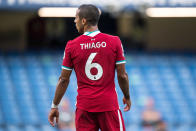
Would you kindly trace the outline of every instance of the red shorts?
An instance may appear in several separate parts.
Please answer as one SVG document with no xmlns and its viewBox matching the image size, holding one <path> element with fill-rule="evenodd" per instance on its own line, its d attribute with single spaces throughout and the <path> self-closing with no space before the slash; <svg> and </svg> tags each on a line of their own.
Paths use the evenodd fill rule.
<svg viewBox="0 0 196 131">
<path fill-rule="evenodd" d="M 76 111 L 75 123 L 76 125 L 76 131 L 99 131 L 97 130 L 101 129 L 101 131 L 125 131 L 125 127 L 123 117 L 122 119 L 122 114 L 120 110 L 109 111 L 103 112 L 90 112 L 82 110 L 77 108 Z"/>
</svg>

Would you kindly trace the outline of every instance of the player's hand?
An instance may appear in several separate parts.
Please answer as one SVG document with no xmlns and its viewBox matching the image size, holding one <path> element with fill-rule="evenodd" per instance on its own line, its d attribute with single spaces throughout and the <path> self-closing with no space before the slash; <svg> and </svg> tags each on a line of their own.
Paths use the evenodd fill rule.
<svg viewBox="0 0 196 131">
<path fill-rule="evenodd" d="M 131 101 L 132 100 L 128 99 L 123 98 L 123 104 L 125 104 L 126 105 L 124 109 L 125 112 L 130 110 L 131 106 Z"/>
<path fill-rule="evenodd" d="M 51 108 L 51 110 L 48 116 L 48 120 L 50 124 L 54 127 L 55 125 L 54 118 L 56 118 L 56 123 L 58 124 L 59 117 L 59 113 L 58 108 Z"/>
</svg>

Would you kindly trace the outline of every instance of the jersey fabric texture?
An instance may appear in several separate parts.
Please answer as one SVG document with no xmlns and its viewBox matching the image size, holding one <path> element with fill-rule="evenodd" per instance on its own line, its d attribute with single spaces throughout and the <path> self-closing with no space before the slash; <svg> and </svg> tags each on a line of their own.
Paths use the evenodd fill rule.
<svg viewBox="0 0 196 131">
<path fill-rule="evenodd" d="M 117 93 L 116 93 L 114 80 L 115 76 L 115 68 L 116 64 L 125 63 L 124 51 L 119 37 L 106 34 L 99 31 L 92 32 L 86 32 L 82 35 L 67 43 L 64 54 L 63 62 L 62 67 L 63 69 L 70 70 L 74 69 L 76 74 L 78 87 L 77 104 L 76 103 L 77 108 L 90 112 L 102 112 L 107 111 L 118 110 L 119 108 L 117 97 Z"/>
</svg>

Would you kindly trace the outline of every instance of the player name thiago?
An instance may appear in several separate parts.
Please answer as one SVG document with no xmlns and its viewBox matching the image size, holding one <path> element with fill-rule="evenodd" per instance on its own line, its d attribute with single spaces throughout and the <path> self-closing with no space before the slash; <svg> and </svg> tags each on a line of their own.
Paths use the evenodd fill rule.
<svg viewBox="0 0 196 131">
<path fill-rule="evenodd" d="M 97 43 L 91 42 L 93 43 L 84 43 L 79 45 L 81 45 L 81 49 L 87 49 L 98 48 L 102 47 L 105 48 L 107 44 L 105 43 L 107 42 L 95 42 Z"/>
</svg>

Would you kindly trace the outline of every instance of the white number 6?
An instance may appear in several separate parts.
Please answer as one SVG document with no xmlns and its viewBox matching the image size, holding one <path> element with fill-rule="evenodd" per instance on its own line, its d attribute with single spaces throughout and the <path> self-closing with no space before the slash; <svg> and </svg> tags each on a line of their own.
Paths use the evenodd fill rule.
<svg viewBox="0 0 196 131">
<path fill-rule="evenodd" d="M 92 62 L 95 57 L 97 53 L 91 53 L 86 63 L 85 68 L 85 72 L 88 78 L 92 80 L 98 80 L 102 77 L 103 73 L 103 70 L 100 64 L 96 63 L 92 63 Z M 90 71 L 92 68 L 96 68 L 98 72 L 97 73 L 96 75 L 92 75 Z"/>
</svg>

